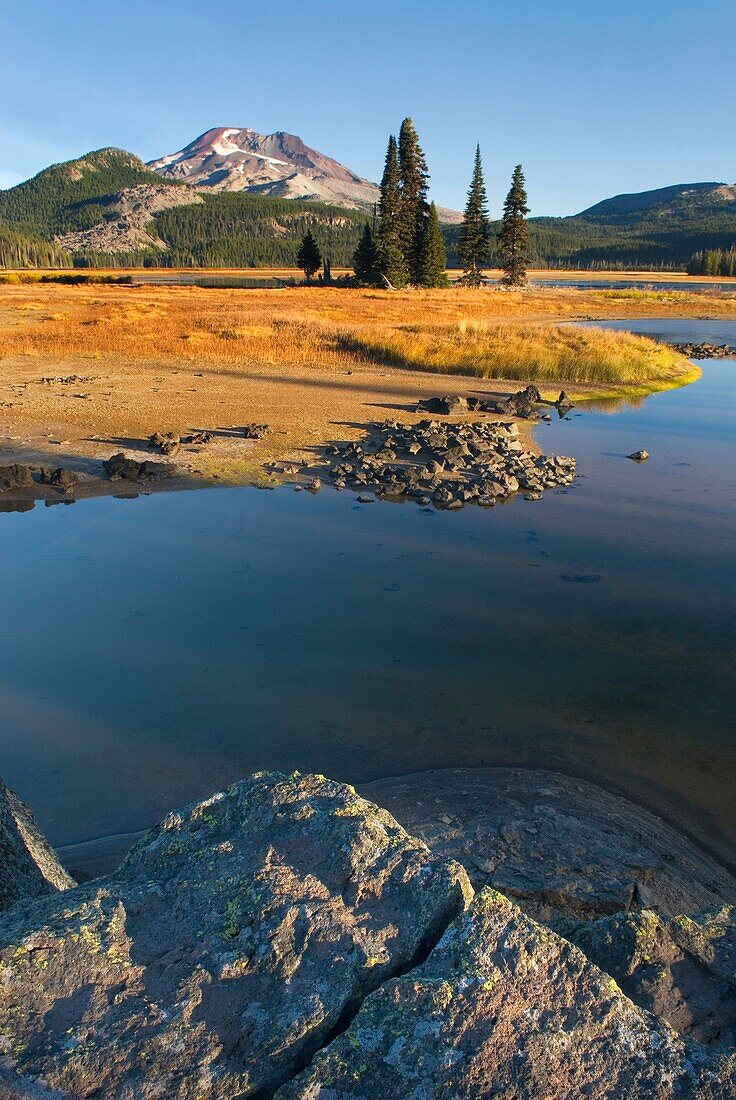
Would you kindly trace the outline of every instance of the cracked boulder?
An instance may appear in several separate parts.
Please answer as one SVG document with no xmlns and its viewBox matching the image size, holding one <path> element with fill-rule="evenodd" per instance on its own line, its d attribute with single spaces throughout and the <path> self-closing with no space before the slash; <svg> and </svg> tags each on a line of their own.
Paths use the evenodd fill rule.
<svg viewBox="0 0 736 1100">
<path fill-rule="evenodd" d="M 368 992 L 422 960 L 472 894 L 465 871 L 451 861 L 433 857 L 423 843 L 409 836 L 388 813 L 357 796 L 352 788 L 320 777 L 262 773 L 169 816 L 134 847 L 116 873 L 52 898 L 15 906 L 0 917 L 0 1095 L 96 1096 L 108 1100 L 196 1100 L 269 1094 L 303 1068 L 318 1049 L 348 1021 Z"/>
<path fill-rule="evenodd" d="M 41 833 L 31 812 L 21 799 L 0 780 L 0 911 L 4 910 L 18 902 L 64 890 L 75 884 L 61 865 L 51 847 Z"/>
<path fill-rule="evenodd" d="M 726 1100 L 736 1094 L 736 1065 L 677 1035 L 670 1027 L 631 1003 L 611 977 L 599 969 L 576 947 L 528 917 L 505 897 L 487 888 L 451 926 L 426 961 L 411 972 L 389 981 L 367 999 L 347 1030 L 316 1056 L 309 1068 L 277 1093 L 278 1100 L 418 1100 L 498 1097 L 507 1100 L 622 1100 Z"/>
</svg>

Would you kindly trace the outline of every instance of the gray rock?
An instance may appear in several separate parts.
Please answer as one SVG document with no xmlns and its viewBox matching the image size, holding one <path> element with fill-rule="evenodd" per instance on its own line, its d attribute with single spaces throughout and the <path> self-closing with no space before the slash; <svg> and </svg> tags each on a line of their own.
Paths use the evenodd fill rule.
<svg viewBox="0 0 736 1100">
<path fill-rule="evenodd" d="M 303 1066 L 356 1009 L 367 993 L 422 958 L 471 896 L 466 874 L 456 864 L 435 858 L 384 811 L 364 801 L 349 787 L 314 776 L 259 774 L 191 807 L 173 813 L 134 848 L 116 873 L 57 896 L 15 906 L 0 916 L 0 1028 L 5 1054 L 0 1075 L 22 1095 L 23 1080 L 67 1097 L 98 1096 L 107 1100 L 216 1100 L 251 1094 L 268 1095 Z"/>
<path fill-rule="evenodd" d="M 74 881 L 62 867 L 52 849 L 39 830 L 31 811 L 14 792 L 7 788 L 0 778 L 0 910 L 4 910 L 18 902 L 74 887 Z"/>
<path fill-rule="evenodd" d="M 628 455 L 627 457 L 632 460 L 637 462 L 641 462 L 645 461 L 649 458 L 649 454 L 646 450 L 638 450 Z"/>
<path fill-rule="evenodd" d="M 400 1100 L 501 1097 L 522 1100 L 624 1100 L 732 1100 L 736 1086 L 736 1067 L 684 1039 L 625 997 L 613 979 L 591 963 L 579 949 L 523 914 L 510 900 L 487 888 L 451 926 L 425 962 L 410 973 L 388 982 L 367 999 L 347 1030 L 316 1056 L 309 1068 L 277 1093 L 278 1100 Z"/>
</svg>

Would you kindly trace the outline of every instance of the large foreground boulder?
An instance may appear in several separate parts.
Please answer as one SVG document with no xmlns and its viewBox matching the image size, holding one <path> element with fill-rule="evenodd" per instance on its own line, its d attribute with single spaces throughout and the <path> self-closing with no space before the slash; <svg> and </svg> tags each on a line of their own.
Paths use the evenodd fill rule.
<svg viewBox="0 0 736 1100">
<path fill-rule="evenodd" d="M 487 888 L 449 929 L 425 963 L 404 976 L 387 982 L 367 999 L 347 1030 L 315 1058 L 311 1066 L 277 1093 L 278 1100 L 444 1100 L 496 1097 L 506 1100 L 700 1100 L 732 1100 L 736 1092 L 736 1066 L 679 1037 L 670 1027 L 633 1005 L 612 979 L 589 961 L 579 949 L 532 920 L 503 896 Z"/>
<path fill-rule="evenodd" d="M 0 1040 L 5 1057 L 0 1066 L 0 1095 L 90 1097 L 106 1100 L 210 1100 L 240 1096 L 267 1096 L 307 1064 L 315 1051 L 340 1029 L 370 991 L 423 959 L 472 894 L 465 872 L 453 862 L 433 858 L 423 843 L 410 837 L 389 814 L 358 797 L 352 788 L 319 777 L 258 774 L 205 801 L 172 814 L 134 848 L 116 873 L 53 898 L 14 907 L 0 918 Z"/>
<path fill-rule="evenodd" d="M 52 849 L 39 830 L 31 811 L 14 792 L 7 788 L 0 778 L 0 910 L 4 910 L 18 902 L 67 889 L 75 884 L 61 865 Z"/>
</svg>

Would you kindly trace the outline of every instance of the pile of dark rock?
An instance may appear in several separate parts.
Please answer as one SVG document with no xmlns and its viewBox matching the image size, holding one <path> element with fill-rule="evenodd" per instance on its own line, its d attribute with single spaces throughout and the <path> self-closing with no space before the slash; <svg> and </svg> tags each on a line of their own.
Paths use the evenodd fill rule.
<svg viewBox="0 0 736 1100">
<path fill-rule="evenodd" d="M 211 430 L 198 430 L 186 435 L 171 431 L 167 432 L 155 432 L 149 438 L 149 447 L 167 455 L 177 453 L 181 446 L 205 446 L 211 442 L 215 433 Z M 246 440 L 258 440 L 272 433 L 271 425 L 254 423 L 246 425 L 239 429 L 233 429 L 233 432 L 240 432 Z"/>
<path fill-rule="evenodd" d="M 676 350 L 689 358 L 699 360 L 728 358 L 736 357 L 736 346 L 725 344 L 716 344 L 709 342 L 701 342 L 699 343 L 690 342 L 673 344 Z"/>
<path fill-rule="evenodd" d="M 31 466 L 20 463 L 15 463 L 8 465 L 0 466 L 0 493 L 15 490 L 24 490 L 33 488 L 36 483 L 51 486 L 64 493 L 70 493 L 78 482 L 78 475 L 72 470 L 61 467 Z"/>
<path fill-rule="evenodd" d="M 543 490 L 571 484 L 575 476 L 575 459 L 570 457 L 538 455 L 526 450 L 520 438 L 518 425 L 512 422 L 472 422 L 448 424 L 430 418 L 411 425 L 389 420 L 378 427 L 379 438 L 371 444 L 349 443 L 343 446 L 333 445 L 326 450 L 338 459 L 328 472 L 336 489 L 348 488 L 359 493 L 373 492 L 384 498 L 415 498 L 422 504 L 455 510 L 470 503 L 491 507 L 521 491 L 527 499 L 539 499 Z"/>
<path fill-rule="evenodd" d="M 214 434 L 210 431 L 205 430 L 194 432 L 183 437 L 174 432 L 155 432 L 149 438 L 149 446 L 154 449 L 166 455 L 176 453 L 182 445 L 201 446 L 208 444 L 212 439 Z"/>
<path fill-rule="evenodd" d="M 527 419 L 535 419 L 540 415 L 537 408 L 543 401 L 537 386 L 530 385 L 503 400 L 488 400 L 476 397 L 466 397 L 459 395 L 448 395 L 441 397 L 432 397 L 418 401 L 417 411 L 448 415 L 467 412 L 492 412 Z M 551 403 L 559 410 L 568 410 L 573 407 L 573 402 L 563 389 L 555 402 Z"/>
<path fill-rule="evenodd" d="M 171 476 L 175 471 L 175 467 L 167 463 L 148 461 L 139 462 L 126 456 L 123 452 L 118 452 L 105 461 L 103 465 L 106 472 L 111 480 L 145 481 L 164 476 Z"/>
</svg>

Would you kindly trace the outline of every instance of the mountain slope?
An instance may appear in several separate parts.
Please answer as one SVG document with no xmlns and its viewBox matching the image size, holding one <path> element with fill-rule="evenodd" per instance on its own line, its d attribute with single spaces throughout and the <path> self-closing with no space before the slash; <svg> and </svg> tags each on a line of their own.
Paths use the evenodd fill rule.
<svg viewBox="0 0 736 1100">
<path fill-rule="evenodd" d="M 736 187 L 716 182 L 680 184 L 638 193 L 618 195 L 602 201 L 576 215 L 576 218 L 592 221 L 598 220 L 610 223 L 616 221 L 629 224 L 648 218 L 678 217 L 691 219 L 700 215 L 736 214 Z"/>
<path fill-rule="evenodd" d="M 299 137 L 283 132 L 261 135 L 251 129 L 216 128 L 208 131 L 179 151 L 149 162 L 148 167 L 165 179 L 184 182 L 197 187 L 206 187 L 214 191 L 242 191 L 285 198 L 324 201 L 355 208 L 368 209 L 379 199 L 379 187 L 349 170 L 335 160 L 307 146 Z"/>
<path fill-rule="evenodd" d="M 103 219 L 107 200 L 124 189 L 142 183 L 160 185 L 161 181 L 135 155 L 119 149 L 105 148 L 87 154 L 79 159 L 50 166 L 31 179 L 0 193 L 0 223 L 24 233 L 46 239 L 65 233 L 88 228 Z"/>
</svg>

